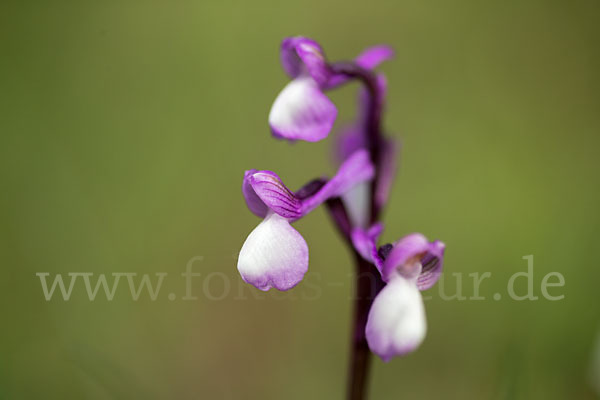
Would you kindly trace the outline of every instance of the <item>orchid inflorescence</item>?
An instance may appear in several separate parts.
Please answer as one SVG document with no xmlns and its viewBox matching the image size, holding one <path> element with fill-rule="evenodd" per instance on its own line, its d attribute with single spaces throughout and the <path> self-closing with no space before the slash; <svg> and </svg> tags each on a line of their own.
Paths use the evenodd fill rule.
<svg viewBox="0 0 600 400">
<path fill-rule="evenodd" d="M 329 63 L 319 43 L 304 37 L 290 37 L 282 42 L 280 52 L 282 66 L 291 79 L 275 100 L 269 114 L 269 123 L 273 137 L 290 141 L 316 142 L 327 138 L 337 117 L 337 109 L 325 93 L 353 80 L 361 81 L 364 86 L 360 94 L 358 116 L 355 122 L 341 131 L 335 143 L 335 154 L 340 167 L 331 179 L 316 179 L 295 192 L 287 188 L 276 173 L 265 170 L 247 170 L 244 175 L 242 191 L 249 209 L 263 220 L 248 236 L 240 251 L 237 267 L 244 281 L 264 291 L 274 288 L 284 291 L 291 289 L 301 281 L 308 269 L 309 254 L 306 240 L 290 225 L 325 202 L 337 226 L 359 260 L 359 271 L 372 274 L 376 283 L 375 296 L 368 299 L 367 315 L 356 317 L 357 340 L 366 340 L 371 351 L 386 361 L 395 356 L 407 354 L 420 346 L 427 331 L 423 302 L 420 292 L 433 286 L 440 277 L 445 245 L 439 241 L 429 242 L 422 234 L 412 233 L 391 244 L 376 245 L 384 226 L 378 219 L 386 203 L 395 172 L 397 147 L 392 140 L 383 136 L 380 126 L 387 84 L 383 75 L 373 71 L 376 66 L 394 55 L 388 46 L 378 46 L 367 49 L 351 62 Z"/>
</svg>

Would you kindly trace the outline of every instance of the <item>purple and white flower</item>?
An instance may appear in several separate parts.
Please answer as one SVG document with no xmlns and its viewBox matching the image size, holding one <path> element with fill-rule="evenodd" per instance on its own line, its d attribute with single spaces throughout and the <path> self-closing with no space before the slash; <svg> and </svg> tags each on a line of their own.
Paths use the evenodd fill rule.
<svg viewBox="0 0 600 400">
<path fill-rule="evenodd" d="M 337 109 L 333 103 L 323 92 L 338 86 L 348 81 L 348 77 L 342 74 L 335 74 L 328 63 L 321 47 L 316 41 L 305 37 L 298 36 L 285 39 L 281 44 L 280 57 L 283 68 L 288 75 L 292 79 L 279 94 L 273 104 L 268 118 L 273 136 L 293 141 L 298 140 L 317 142 L 327 137 L 332 128 L 337 116 Z M 365 69 L 372 69 L 384 60 L 390 58 L 394 52 L 386 46 L 376 46 L 366 50 L 357 57 L 355 63 Z"/>
<path fill-rule="evenodd" d="M 367 260 L 374 263 L 386 285 L 375 298 L 369 313 L 365 333 L 370 349 L 385 361 L 389 361 L 392 357 L 406 354 L 415 350 L 422 342 L 426 333 L 426 321 L 423 301 L 419 291 L 431 288 L 438 280 L 442 272 L 445 245 L 439 241 L 429 242 L 423 235 L 416 233 L 408 235 L 394 243 L 377 248 L 376 241 L 382 230 L 382 224 L 376 224 L 367 231 L 357 228 L 352 231 L 352 240 L 356 250 Z"/>
<path fill-rule="evenodd" d="M 243 245 L 238 258 L 238 269 L 244 281 L 253 285 L 259 289 L 265 291 L 273 287 L 283 291 L 291 289 L 301 281 L 308 268 L 308 247 L 305 240 L 290 224 L 306 215 L 329 198 L 338 197 L 360 182 L 372 179 L 374 171 L 367 151 L 359 150 L 347 159 L 340 167 L 336 175 L 325 183 L 313 194 L 305 197 L 291 191 L 283 183 L 277 174 L 270 171 L 249 170 L 245 172 L 242 189 L 248 208 L 255 214 L 264 219 L 250 234 Z"/>
</svg>

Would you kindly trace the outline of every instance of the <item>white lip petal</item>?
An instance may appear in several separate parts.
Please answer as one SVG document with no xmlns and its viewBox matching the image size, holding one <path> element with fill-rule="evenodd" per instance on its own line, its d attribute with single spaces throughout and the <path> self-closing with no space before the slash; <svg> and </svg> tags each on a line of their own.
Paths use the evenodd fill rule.
<svg viewBox="0 0 600 400">
<path fill-rule="evenodd" d="M 421 295 L 415 283 L 397 275 L 380 292 L 375 299 L 370 310 L 366 327 L 366 336 L 370 349 L 386 362 L 395 356 L 404 355 L 416 349 L 424 339 L 426 332 L 426 321 L 424 307 Z"/>
<path fill-rule="evenodd" d="M 271 213 L 250 233 L 242 247 L 238 260 L 238 270 L 245 282 L 249 283 L 261 290 L 266 291 L 273 287 L 283 291 L 291 289 L 301 281 L 308 268 L 308 246 L 303 238 L 289 223 L 284 217 Z"/>
<path fill-rule="evenodd" d="M 272 106 L 268 119 L 274 136 L 279 138 L 291 140 L 302 140 L 314 142 L 324 139 L 330 132 L 337 115 L 337 109 L 327 96 L 322 93 L 317 83 L 309 76 L 301 76 L 288 83 L 278 96 Z"/>
</svg>

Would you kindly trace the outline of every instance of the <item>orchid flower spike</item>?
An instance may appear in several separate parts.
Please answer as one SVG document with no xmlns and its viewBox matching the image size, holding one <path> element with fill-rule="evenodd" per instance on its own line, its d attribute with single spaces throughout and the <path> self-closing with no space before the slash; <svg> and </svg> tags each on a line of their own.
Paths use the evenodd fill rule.
<svg viewBox="0 0 600 400">
<path fill-rule="evenodd" d="M 404 355 L 413 351 L 420 345 L 426 335 L 426 322 L 424 306 L 420 291 L 431 288 L 437 281 L 442 273 L 443 257 L 445 246 L 441 241 L 429 242 L 422 234 L 414 233 L 406 236 L 393 244 L 383 245 L 378 250 L 376 242 L 382 230 L 382 224 L 377 224 L 366 231 L 356 227 L 352 233 L 352 240 L 356 250 L 367 260 L 375 264 L 386 285 L 375 298 L 368 315 L 365 333 L 370 350 L 387 362 L 393 357 Z"/>
<path fill-rule="evenodd" d="M 292 79 L 280 93 L 273 104 L 268 118 L 273 136 L 281 139 L 317 142 L 327 137 L 333 126 L 337 115 L 337 108 L 323 92 L 347 82 L 349 78 L 342 74 L 335 73 L 327 61 L 321 46 L 314 40 L 300 36 L 283 39 L 280 50 L 280 58 L 284 70 Z M 355 59 L 356 64 L 365 69 L 373 69 L 381 62 L 393 56 L 393 52 L 388 46 L 376 46 L 366 50 Z"/>
<path fill-rule="evenodd" d="M 294 193 L 288 189 L 275 172 L 251 170 L 245 172 L 242 189 L 248 208 L 255 214 L 264 219 L 250 234 L 243 245 L 239 255 L 237 267 L 244 281 L 253 285 L 260 290 L 266 291 L 273 287 L 283 291 L 291 289 L 301 281 L 308 268 L 308 247 L 305 240 L 290 224 L 306 215 L 329 198 L 340 196 L 358 183 L 372 179 L 374 171 L 368 152 L 364 150 L 358 150 L 342 164 L 334 177 L 325 183 L 313 194 L 306 196 L 300 191 Z"/>
<path fill-rule="evenodd" d="M 264 291 L 271 289 L 289 290 L 301 281 L 308 269 L 309 255 L 306 240 L 290 225 L 327 200 L 328 210 L 340 232 L 358 254 L 376 268 L 371 268 L 360 260 L 357 277 L 357 295 L 362 295 L 367 287 L 358 281 L 364 266 L 380 290 L 376 297 L 357 302 L 353 340 L 350 375 L 349 397 L 363 396 L 367 357 L 358 357 L 358 351 L 368 345 L 371 351 L 387 362 L 392 358 L 414 351 L 423 341 L 427 330 L 423 299 L 420 292 L 433 286 L 441 275 L 445 245 L 439 241 L 430 242 L 421 234 L 413 233 L 393 243 L 378 247 L 377 242 L 383 228 L 379 220 L 382 210 L 387 203 L 396 167 L 398 145 L 381 130 L 387 83 L 385 77 L 373 70 L 382 62 L 394 56 L 393 50 L 386 46 L 376 46 L 367 49 L 352 61 L 330 63 L 319 43 L 306 37 L 298 36 L 284 39 L 279 50 L 282 67 L 291 80 L 277 96 L 271 108 L 268 119 L 272 135 L 280 140 L 317 142 L 329 136 L 337 116 L 337 108 L 325 93 L 350 81 L 358 81 L 363 85 L 359 95 L 357 116 L 353 123 L 343 128 L 334 144 L 339 170 L 331 180 L 315 180 L 295 192 L 288 189 L 273 171 L 246 170 L 242 189 L 248 208 L 263 220 L 248 236 L 240 251 L 237 266 L 243 280 Z"/>
</svg>

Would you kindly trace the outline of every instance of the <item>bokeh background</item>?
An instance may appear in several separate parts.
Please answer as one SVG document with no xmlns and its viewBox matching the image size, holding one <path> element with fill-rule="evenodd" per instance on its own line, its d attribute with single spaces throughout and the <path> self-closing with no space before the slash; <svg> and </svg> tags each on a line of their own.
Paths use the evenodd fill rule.
<svg viewBox="0 0 600 400">
<path fill-rule="evenodd" d="M 333 170 L 330 138 L 318 144 L 289 144 L 270 138 L 266 119 L 272 102 L 287 80 L 278 62 L 278 44 L 285 36 L 303 34 L 319 40 L 331 60 L 350 59 L 371 44 L 387 43 L 397 50 L 397 58 L 381 67 L 389 79 L 386 130 L 403 142 L 401 166 L 385 217 L 385 242 L 417 230 L 447 243 L 445 290 L 455 291 L 450 273 L 462 273 L 464 295 L 473 296 L 469 273 L 493 273 L 481 286 L 482 301 L 443 301 L 435 288 L 426 304 L 429 327 L 428 337 L 418 352 L 386 364 L 374 359 L 370 392 L 372 399 L 593 399 L 600 389 L 600 331 L 598 247 L 599 207 L 600 7 L 596 1 L 307 1 L 3 1 L 0 7 L 0 215 L 1 261 L 0 398 L 176 399 L 341 399 L 344 395 L 349 339 L 352 259 L 322 208 L 295 224 L 311 248 L 310 272 L 306 282 L 287 294 L 261 293 L 243 284 L 236 271 L 236 256 L 244 240 L 259 220 L 247 210 L 239 189 L 245 168 L 275 169 L 292 189 Z M 132 300 L 124 279 L 111 302 L 102 295 L 90 302 L 80 282 L 69 301 L 44 299 L 36 272 L 148 273 L 168 272 L 157 300 Z M 509 276 L 527 268 L 523 256 L 534 255 L 534 293 L 539 296 L 542 277 L 553 270 L 564 274 L 566 285 L 550 292 L 566 295 L 562 301 L 514 301 L 505 296 Z M 355 115 L 357 85 L 350 85 L 330 95 L 340 110 L 337 127 Z M 204 258 L 193 266 L 202 276 L 193 280 L 194 301 L 183 301 L 185 264 L 196 255 Z M 523 280 L 516 290 L 527 290 Z"/>
</svg>

